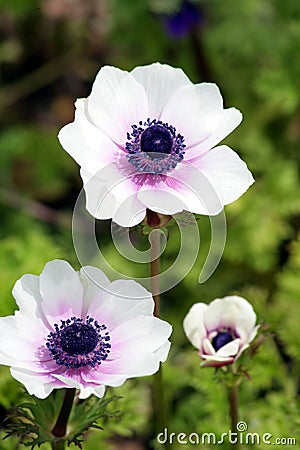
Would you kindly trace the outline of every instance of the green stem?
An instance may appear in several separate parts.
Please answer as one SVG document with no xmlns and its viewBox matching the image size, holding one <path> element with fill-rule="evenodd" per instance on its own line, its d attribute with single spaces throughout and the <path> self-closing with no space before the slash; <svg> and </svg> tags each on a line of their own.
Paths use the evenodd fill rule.
<svg viewBox="0 0 300 450">
<path fill-rule="evenodd" d="M 55 424 L 52 430 L 52 434 L 56 437 L 61 438 L 65 437 L 67 429 L 67 425 L 71 410 L 73 405 L 75 393 L 76 392 L 75 388 L 67 388 L 62 406 L 59 415 Z M 57 444 L 53 443 L 52 449 L 59 450 L 64 449 L 64 442 L 58 442 Z"/>
<path fill-rule="evenodd" d="M 237 433 L 237 443 L 232 443 L 231 446 L 233 449 L 238 450 L 240 446 L 239 443 L 239 432 L 237 426 L 239 420 L 238 409 L 238 386 L 239 385 L 235 384 L 232 386 L 228 386 L 228 397 L 230 414 L 231 424 L 231 430 L 233 433 Z"/>
<path fill-rule="evenodd" d="M 159 371 L 153 375 L 153 399 L 156 424 L 156 436 L 166 428 L 168 428 L 168 421 L 167 404 L 164 387 L 162 373 L 162 369 L 161 366 Z M 154 312 L 154 317 L 160 317 L 160 311 L 159 276 L 161 267 L 160 256 L 155 258 L 156 255 L 160 254 L 160 242 L 161 234 L 157 232 L 158 233 L 153 233 L 152 237 L 150 269 L 150 280 L 151 290 L 153 294 L 153 298 L 155 303 Z M 170 443 L 166 442 L 164 445 L 166 450 L 170 450 Z M 151 260 L 154 255 L 155 259 Z"/>
</svg>

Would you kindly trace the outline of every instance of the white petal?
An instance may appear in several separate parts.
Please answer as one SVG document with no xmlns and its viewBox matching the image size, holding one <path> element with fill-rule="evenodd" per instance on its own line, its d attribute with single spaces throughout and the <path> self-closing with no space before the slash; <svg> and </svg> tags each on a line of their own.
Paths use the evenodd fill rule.
<svg viewBox="0 0 300 450">
<path fill-rule="evenodd" d="M 91 266 L 86 266 L 81 268 L 80 273 L 80 279 L 83 286 L 83 294 L 84 298 L 83 305 L 83 316 L 85 316 L 91 304 L 96 300 L 99 306 L 107 300 L 107 290 L 110 284 L 110 280 L 106 276 L 101 270 L 95 267 Z"/>
<path fill-rule="evenodd" d="M 155 353 L 161 362 L 165 362 L 168 356 L 171 345 L 171 343 L 170 341 L 166 341 L 161 347 L 155 351 Z"/>
<path fill-rule="evenodd" d="M 41 306 L 41 301 L 42 301 L 39 288 L 39 276 L 28 274 L 21 277 L 15 284 L 12 293 L 21 312 L 33 318 L 41 318 L 47 326 L 47 321 L 42 311 Z"/>
<path fill-rule="evenodd" d="M 118 158 L 120 154 L 120 150 L 113 141 L 90 121 L 86 110 L 87 104 L 87 99 L 80 99 L 75 102 L 76 109 L 74 122 L 71 123 L 63 127 L 58 134 L 58 138 L 62 146 L 75 160 L 79 165 L 92 173 L 96 172 L 106 165 Z"/>
<path fill-rule="evenodd" d="M 124 147 L 127 140 L 127 133 L 132 131 L 131 126 L 147 119 L 148 117 L 148 103 L 146 93 L 142 85 L 136 81 L 132 75 L 119 69 L 113 67 L 105 66 L 99 72 L 93 85 L 92 91 L 88 100 L 88 111 L 95 125 L 105 133 L 116 143 Z"/>
<path fill-rule="evenodd" d="M 114 358 L 118 355 L 133 354 L 141 352 L 150 353 L 157 351 L 167 340 L 172 332 L 172 328 L 170 324 L 155 317 L 143 316 L 139 316 L 122 323 L 110 333 L 111 339 L 111 357 Z"/>
<path fill-rule="evenodd" d="M 156 186 L 142 186 L 138 194 L 138 198 L 140 202 L 153 211 L 163 214 L 168 215 L 172 215 L 185 209 L 185 203 L 182 198 L 179 191 L 168 187 L 167 185 L 162 182 Z"/>
<path fill-rule="evenodd" d="M 215 355 L 216 353 L 216 352 L 209 339 L 208 338 L 204 338 L 202 344 L 202 352 L 203 350 L 204 354 L 211 355 Z"/>
<path fill-rule="evenodd" d="M 132 227 L 142 222 L 145 217 L 146 213 L 146 209 L 144 205 L 140 202 L 136 194 L 133 194 L 116 209 L 113 216 L 113 221 L 122 227 Z"/>
<path fill-rule="evenodd" d="M 27 390 L 30 395 L 34 395 L 39 398 L 43 399 L 47 397 L 51 393 L 53 389 L 57 388 L 66 387 L 63 383 L 58 380 L 53 379 L 49 382 L 49 377 L 44 377 L 26 370 L 12 367 L 10 370 L 13 377 L 14 378 L 25 386 Z"/>
<path fill-rule="evenodd" d="M 31 318 L 21 312 L 17 311 L 14 316 L 9 316 L 0 318 L 0 363 L 2 364 L 22 367 L 31 366 L 37 367 L 40 359 L 39 353 L 39 349 L 45 342 L 45 337 L 48 335 L 49 331 L 41 320 Z M 41 360 L 45 360 L 44 356 Z"/>
<path fill-rule="evenodd" d="M 105 392 L 105 386 L 103 385 L 99 385 L 101 386 L 93 387 L 81 387 L 79 395 L 79 399 L 85 399 L 89 397 L 90 395 L 94 395 L 98 397 L 98 398 L 102 398 L 104 396 Z"/>
<path fill-rule="evenodd" d="M 59 380 L 61 381 L 67 386 L 71 388 L 81 389 L 82 385 L 77 380 L 67 376 L 60 374 L 55 374 L 54 377 Z M 78 378 L 80 378 L 80 373 L 78 370 L 79 376 L 78 374 Z M 74 373 L 75 375 L 75 370 Z"/>
<path fill-rule="evenodd" d="M 208 355 L 202 354 L 201 357 L 204 360 L 201 365 L 204 366 L 208 366 L 219 367 L 221 366 L 230 364 L 234 362 L 234 357 L 225 357 L 213 355 Z"/>
<path fill-rule="evenodd" d="M 141 352 L 135 352 L 131 354 L 127 353 L 112 361 L 106 361 L 105 364 L 106 375 L 106 380 L 105 384 L 110 385 L 115 385 L 110 382 L 108 372 L 114 374 L 114 373 L 122 375 L 127 378 L 151 375 L 158 371 L 160 364 L 160 358 L 155 353 Z M 115 382 L 115 378 L 116 377 L 112 376 L 113 382 Z"/>
<path fill-rule="evenodd" d="M 215 356 L 218 358 L 219 357 L 223 358 L 226 357 L 232 356 L 236 356 L 238 352 L 241 340 L 238 338 L 237 338 L 223 346 L 217 351 Z"/>
<path fill-rule="evenodd" d="M 152 310 L 151 303 L 153 304 L 152 296 L 150 292 L 146 290 L 143 286 L 136 282 L 132 280 L 116 280 L 111 283 L 109 288 L 111 293 L 122 300 L 125 298 L 132 300 L 146 300 L 148 303 L 148 307 L 143 314 L 145 315 L 152 314 Z"/>
<path fill-rule="evenodd" d="M 187 337 L 194 346 L 198 349 L 200 349 L 202 341 L 206 335 L 206 331 L 203 322 L 203 316 L 204 312 L 207 308 L 207 305 L 203 303 L 195 303 L 191 308 L 185 318 L 184 317 L 183 326 L 184 330 Z"/>
<path fill-rule="evenodd" d="M 214 184 L 204 171 L 199 168 L 199 165 L 185 161 L 177 167 L 175 171 L 170 175 L 180 181 L 181 187 L 177 190 L 176 195 L 180 195 L 184 204 L 184 209 L 198 214 L 209 215 L 218 215 L 222 210 L 224 205 L 222 197 L 216 187 L 216 181 Z"/>
<path fill-rule="evenodd" d="M 131 73 L 138 82 L 142 84 L 147 94 L 149 105 L 149 118 L 154 119 L 160 118 L 161 113 L 170 96 L 182 86 L 187 85 L 191 85 L 191 82 L 181 69 L 171 67 L 167 65 L 158 63 L 156 63 L 149 65 L 135 68 Z"/>
<path fill-rule="evenodd" d="M 240 347 L 238 352 L 235 358 L 236 361 L 241 355 L 249 346 L 249 344 L 245 344 Z"/>
<path fill-rule="evenodd" d="M 88 387 L 83 379 L 84 385 L 75 379 L 74 378 L 62 375 L 54 375 L 54 376 L 68 387 L 70 388 L 74 388 L 78 390 L 79 390 L 79 399 L 85 399 L 89 397 L 91 395 L 95 395 L 100 398 L 104 396 L 105 390 L 105 386 L 103 385 L 96 386 L 92 383 Z M 81 373 L 78 378 L 81 379 Z"/>
<path fill-rule="evenodd" d="M 200 170 L 197 166 L 189 162 L 182 162 L 171 172 L 164 176 L 154 178 L 152 183 L 149 175 L 149 181 L 141 185 L 138 194 L 138 199 L 148 208 L 159 213 L 172 215 L 184 210 L 199 214 L 212 215 L 218 214 L 223 208 L 223 204 L 214 186 L 204 172 Z"/>
<path fill-rule="evenodd" d="M 190 160 L 198 155 L 211 149 L 219 143 L 227 136 L 241 123 L 242 119 L 242 115 L 240 111 L 235 108 L 230 108 L 223 110 L 218 123 L 217 121 L 215 128 L 209 136 L 195 147 L 190 149 L 186 153 L 186 160 Z"/>
<path fill-rule="evenodd" d="M 253 177 L 246 164 L 233 150 L 226 146 L 220 146 L 213 149 L 193 160 L 193 165 L 198 168 L 199 172 L 205 176 L 219 197 L 222 204 L 226 205 L 236 200 L 252 185 L 254 181 Z"/>
<path fill-rule="evenodd" d="M 146 210 L 145 206 L 138 200 L 136 193 L 138 186 L 133 182 L 131 172 L 134 172 L 134 167 L 126 161 L 118 162 L 119 163 L 107 166 L 86 181 L 84 186 L 87 198 L 86 203 L 86 208 L 95 218 L 102 219 L 108 219 L 112 218 L 114 222 L 124 227 L 133 226 L 141 222 L 145 216 Z"/>
<path fill-rule="evenodd" d="M 248 335 L 248 343 L 252 342 L 252 340 L 256 337 L 258 329 L 260 328 L 260 325 L 255 326 L 252 330 L 250 328 L 250 331 Z M 249 322 L 247 328 L 252 324 L 250 323 Z M 237 330 L 239 331 L 239 329 L 237 326 Z"/>
<path fill-rule="evenodd" d="M 207 309 L 204 314 L 204 321 L 205 325 L 208 330 L 214 330 L 226 327 L 232 328 L 234 330 L 238 331 L 238 328 L 243 329 L 249 334 L 254 327 L 256 319 L 256 315 L 250 303 L 246 300 L 237 296 L 229 296 L 222 299 L 216 299 L 209 304 Z"/>
<path fill-rule="evenodd" d="M 149 316 L 153 314 L 154 302 L 150 293 L 137 283 L 131 280 L 117 280 L 110 284 L 107 289 L 110 292 L 105 303 L 98 302 L 97 297 L 88 310 L 88 314 L 107 326 L 108 330 L 112 330 L 120 324 L 130 319 L 140 315 Z"/>
<path fill-rule="evenodd" d="M 177 132 L 181 134 L 185 139 L 185 143 L 187 147 L 186 152 L 187 159 L 190 159 L 190 152 L 189 148 L 203 142 L 209 138 L 219 124 L 223 113 L 223 102 L 222 97 L 218 88 L 215 84 L 209 83 L 202 83 L 197 85 L 184 86 L 177 90 L 169 100 L 166 105 L 162 113 L 161 119 L 175 127 Z"/>
<path fill-rule="evenodd" d="M 83 288 L 80 282 L 79 274 L 65 261 L 59 260 L 55 260 L 46 264 L 45 268 L 40 276 L 40 290 L 43 301 L 41 306 L 49 322 L 53 323 L 56 322 L 60 323 L 60 319 L 66 319 L 72 317 L 72 316 L 81 317 L 83 305 Z"/>
<path fill-rule="evenodd" d="M 110 361 L 106 360 L 106 361 L 92 370 L 82 370 L 81 374 L 83 379 L 87 383 L 91 383 L 94 387 L 96 383 L 100 385 L 100 386 L 105 385 L 113 387 L 117 387 L 122 385 L 126 381 L 127 377 L 123 374 L 118 374 L 118 369 L 121 365 L 115 361 Z"/>
</svg>

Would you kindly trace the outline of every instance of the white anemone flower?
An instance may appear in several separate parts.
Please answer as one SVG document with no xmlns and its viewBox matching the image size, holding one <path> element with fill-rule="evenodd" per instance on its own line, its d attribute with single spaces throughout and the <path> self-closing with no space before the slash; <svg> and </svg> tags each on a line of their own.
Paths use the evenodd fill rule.
<svg viewBox="0 0 300 450">
<path fill-rule="evenodd" d="M 0 318 L 0 364 L 11 366 L 11 375 L 24 385 L 30 394 L 40 398 L 46 398 L 54 388 L 76 388 L 80 391 L 79 398 L 86 398 L 92 394 L 102 398 L 106 386 L 120 386 L 129 378 L 154 374 L 159 368 L 160 362 L 166 360 L 170 346 L 169 337 L 171 333 L 171 325 L 153 316 L 154 302 L 150 293 L 134 281 L 120 280 L 110 282 L 100 269 L 88 266 L 77 272 L 66 262 L 61 260 L 55 260 L 46 264 L 40 276 L 26 274 L 16 282 L 13 291 L 19 309 L 14 315 Z"/>
<path fill-rule="evenodd" d="M 80 166 L 86 197 L 86 208 L 97 219 L 110 219 L 124 227 L 136 225 L 144 219 L 147 208 L 158 213 L 172 215 L 183 210 L 206 215 L 216 215 L 228 204 L 239 198 L 255 180 L 246 165 L 235 152 L 226 145 L 215 146 L 239 125 L 243 115 L 235 108 L 224 109 L 222 96 L 216 84 L 210 83 L 193 84 L 181 69 L 158 63 L 139 67 L 129 72 L 108 66 L 102 67 L 95 79 L 90 96 L 76 101 L 75 120 L 61 129 L 58 136 L 61 144 Z"/>
<path fill-rule="evenodd" d="M 259 326 L 255 326 L 256 320 L 256 315 L 250 303 L 244 298 L 237 296 L 230 296 L 220 299 L 215 299 L 209 305 L 202 303 L 197 303 L 192 306 L 185 318 L 183 324 L 185 333 L 190 342 L 199 350 L 199 355 L 203 361 L 202 366 L 214 366 L 216 367 L 231 364 L 237 360 L 255 337 Z"/>
</svg>

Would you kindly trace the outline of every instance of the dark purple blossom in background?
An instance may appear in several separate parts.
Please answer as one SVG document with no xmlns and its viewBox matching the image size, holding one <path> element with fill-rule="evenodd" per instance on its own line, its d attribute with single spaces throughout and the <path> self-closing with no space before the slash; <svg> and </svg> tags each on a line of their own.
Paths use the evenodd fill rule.
<svg viewBox="0 0 300 450">
<path fill-rule="evenodd" d="M 183 1 L 181 5 L 180 9 L 171 15 L 165 16 L 163 22 L 168 34 L 175 38 L 179 39 L 185 36 L 191 32 L 195 27 L 203 22 L 203 15 L 197 4 L 191 3 L 187 1 Z"/>
</svg>

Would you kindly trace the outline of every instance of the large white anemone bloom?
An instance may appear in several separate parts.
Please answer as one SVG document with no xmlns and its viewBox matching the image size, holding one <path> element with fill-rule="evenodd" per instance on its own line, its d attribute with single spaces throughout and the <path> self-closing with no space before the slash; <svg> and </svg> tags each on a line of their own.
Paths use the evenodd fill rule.
<svg viewBox="0 0 300 450">
<path fill-rule="evenodd" d="M 136 68 L 130 72 L 107 66 L 100 70 L 95 80 L 90 97 L 76 100 L 75 120 L 61 129 L 59 136 L 60 143 L 81 167 L 81 172 L 87 199 L 87 209 L 95 218 L 110 219 L 122 226 L 133 226 L 143 220 L 147 208 L 159 213 L 171 215 L 184 210 L 199 214 L 212 215 L 218 214 L 224 206 L 234 201 L 242 195 L 254 181 L 246 165 L 233 150 L 224 145 L 214 147 L 238 126 L 242 119 L 241 113 L 235 108 L 224 109 L 222 96 L 217 86 L 211 83 L 193 84 L 181 69 L 157 63 Z"/>
<path fill-rule="evenodd" d="M 47 397 L 54 388 L 76 388 L 80 390 L 80 398 L 86 398 L 92 394 L 102 398 L 106 386 L 120 386 L 128 378 L 153 374 L 159 369 L 160 362 L 166 359 L 170 345 L 168 338 L 171 333 L 171 325 L 153 316 L 154 302 L 150 293 L 134 281 L 121 280 L 110 282 L 100 270 L 90 266 L 82 268 L 80 272 L 75 272 L 67 262 L 55 259 L 47 264 L 40 276 L 28 274 L 18 279 L 12 292 L 20 309 L 14 315 L 0 318 L 0 364 L 11 366 L 11 373 L 14 378 L 24 384 L 29 393 L 41 398 Z"/>
<path fill-rule="evenodd" d="M 192 306 L 185 318 L 183 324 L 184 330 L 187 337 L 190 341 L 199 351 L 199 356 L 203 359 L 202 366 L 221 366 L 233 363 L 249 345 L 256 335 L 259 326 L 255 326 L 256 320 L 256 315 L 250 303 L 242 297 L 236 296 L 229 296 L 227 297 L 213 300 L 209 305 L 202 303 L 197 303 Z"/>
</svg>

